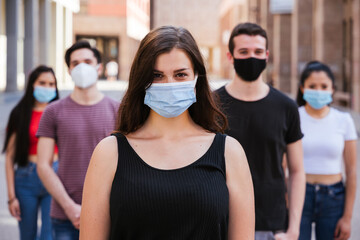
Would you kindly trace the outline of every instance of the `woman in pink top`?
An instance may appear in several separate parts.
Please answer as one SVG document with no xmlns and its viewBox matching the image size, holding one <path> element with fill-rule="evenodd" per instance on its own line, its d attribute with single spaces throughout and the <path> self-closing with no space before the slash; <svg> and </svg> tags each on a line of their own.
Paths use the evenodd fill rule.
<svg viewBox="0 0 360 240">
<path fill-rule="evenodd" d="M 11 215 L 19 221 L 20 236 L 22 240 L 27 239 L 37 239 L 37 221 L 39 208 L 41 208 L 42 220 L 41 234 L 40 239 L 52 239 L 51 234 L 51 224 L 49 215 L 51 198 L 43 186 L 36 172 L 37 154 L 36 156 L 37 139 L 35 136 L 42 112 L 49 102 L 57 100 L 59 97 L 55 75 L 52 68 L 45 66 L 39 66 L 31 72 L 24 95 L 18 104 L 15 106 L 10 115 L 7 127 L 5 142 L 3 150 L 6 154 L 6 172 L 8 195 L 8 207 Z M 57 164 L 52 165 L 56 168 Z"/>
</svg>

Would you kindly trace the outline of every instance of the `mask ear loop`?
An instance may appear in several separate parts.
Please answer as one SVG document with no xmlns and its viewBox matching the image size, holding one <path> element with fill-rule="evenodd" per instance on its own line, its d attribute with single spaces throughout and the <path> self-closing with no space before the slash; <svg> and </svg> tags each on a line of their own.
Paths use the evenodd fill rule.
<svg viewBox="0 0 360 240">
<path fill-rule="evenodd" d="M 194 85 L 194 89 L 196 86 L 197 81 L 198 77 L 198 74 L 195 74 L 194 81 L 193 79 Z"/>
<path fill-rule="evenodd" d="M 195 74 L 195 77 L 193 81 L 194 81 L 194 88 L 195 98 L 196 96 L 196 85 L 198 77 L 198 74 Z"/>
</svg>

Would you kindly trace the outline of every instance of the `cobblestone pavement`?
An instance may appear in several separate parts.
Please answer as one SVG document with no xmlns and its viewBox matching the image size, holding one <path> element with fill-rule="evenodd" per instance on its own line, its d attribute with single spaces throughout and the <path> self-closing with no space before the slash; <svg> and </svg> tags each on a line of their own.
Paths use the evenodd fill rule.
<svg viewBox="0 0 360 240">
<path fill-rule="evenodd" d="M 13 218 L 10 215 L 7 208 L 7 197 L 4 164 L 5 158 L 4 154 L 0 153 L 0 240 L 15 240 L 19 239 L 17 221 Z M 8 93 L 4 93 L 0 92 L 0 146 L 2 150 L 6 124 L 11 110 L 23 94 L 22 92 Z M 358 141 L 358 161 L 357 168 L 358 172 L 357 191 L 357 197 L 355 203 L 354 215 L 352 221 L 352 236 L 350 240 L 360 240 L 360 230 L 359 226 L 360 220 L 360 151 L 360 141 Z M 127 86 L 125 82 L 114 82 L 112 83 L 102 83 L 98 84 L 100 90 L 108 96 L 117 100 L 121 99 Z M 360 135 L 360 114 L 351 112 L 356 124 L 358 135 Z M 71 91 L 65 89 L 60 91 L 61 98 L 67 96 Z M 222 81 L 220 82 L 211 84 L 213 89 L 222 85 L 226 82 Z"/>
</svg>

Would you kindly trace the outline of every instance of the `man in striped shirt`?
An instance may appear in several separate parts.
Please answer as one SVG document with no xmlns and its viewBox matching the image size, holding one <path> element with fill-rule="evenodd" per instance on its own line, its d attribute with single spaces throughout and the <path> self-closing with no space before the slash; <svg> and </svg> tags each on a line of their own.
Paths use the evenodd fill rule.
<svg viewBox="0 0 360 240">
<path fill-rule="evenodd" d="M 42 116 L 37 134 L 39 138 L 38 149 L 38 173 L 44 185 L 53 198 L 51 209 L 52 225 L 55 239 L 79 239 L 80 216 L 83 184 L 88 165 L 94 148 L 101 139 L 109 135 L 114 128 L 118 106 L 117 102 L 103 95 L 96 87 L 96 82 L 102 69 L 100 53 L 96 48 L 92 48 L 88 42 L 81 41 L 76 43 L 68 49 L 65 55 L 65 60 L 75 85 L 74 89 L 68 97 L 55 102 L 47 107 Z M 59 150 L 59 167 L 57 175 L 52 168 L 52 154 L 56 143 Z"/>
</svg>

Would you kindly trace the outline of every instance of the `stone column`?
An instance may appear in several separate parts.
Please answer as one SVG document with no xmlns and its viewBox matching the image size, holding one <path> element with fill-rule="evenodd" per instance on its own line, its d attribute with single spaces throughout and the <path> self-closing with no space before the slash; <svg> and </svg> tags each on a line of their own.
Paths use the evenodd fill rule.
<svg viewBox="0 0 360 240">
<path fill-rule="evenodd" d="M 51 65 L 50 64 L 50 57 L 49 50 L 50 52 L 51 23 L 51 5 L 50 0 L 40 0 L 39 9 L 40 14 L 38 15 L 40 16 L 39 21 L 39 64 Z"/>
<path fill-rule="evenodd" d="M 66 8 L 64 10 L 64 37 L 63 41 L 64 45 L 62 57 L 62 59 L 64 59 L 64 54 L 67 49 L 72 45 L 74 37 L 73 30 L 73 13 L 70 9 Z M 71 80 L 69 73 L 68 75 L 68 68 L 63 64 L 62 63 L 63 69 L 64 82 L 68 84 L 69 82 L 70 84 Z M 64 64 L 64 60 L 60 61 Z"/>
<path fill-rule="evenodd" d="M 299 48 L 298 39 L 299 36 L 298 31 L 298 26 L 299 22 L 298 15 L 298 1 L 294 0 L 294 5 L 293 12 L 291 18 L 291 68 L 290 93 L 295 99 L 297 93 L 299 77 L 298 79 L 298 52 Z"/>
<path fill-rule="evenodd" d="M 7 47 L 7 76 L 6 78 L 7 80 L 5 92 L 17 91 L 17 55 L 18 53 L 17 48 L 18 36 L 19 14 L 19 10 L 20 0 L 6 0 L 6 25 Z"/>
<path fill-rule="evenodd" d="M 298 48 L 297 55 L 297 68 L 299 71 L 299 75 L 302 72 L 307 62 L 313 60 L 313 49 L 314 43 L 313 45 L 314 40 L 312 34 L 314 28 L 313 27 L 314 17 L 312 11 L 309 11 L 309 9 L 312 9 L 314 4 L 313 0 L 298 0 L 295 6 L 298 13 L 298 23 L 297 29 L 298 27 L 297 50 Z"/>
<path fill-rule="evenodd" d="M 55 46 L 55 68 L 57 79 L 59 85 L 64 84 L 65 79 L 64 78 L 64 25 L 64 7 L 60 4 L 57 2 L 55 2 L 55 29 L 54 27 L 55 33 L 55 40 L 53 43 Z"/>
<path fill-rule="evenodd" d="M 273 17 L 273 54 L 272 52 L 273 58 L 273 70 L 271 78 L 272 78 L 272 83 L 275 88 L 279 88 L 280 86 L 280 51 L 281 45 L 280 47 L 281 33 L 281 27 L 280 22 L 281 24 L 281 18 L 280 14 L 274 14 Z"/>
<path fill-rule="evenodd" d="M 268 0 L 261 0 L 259 8 L 260 8 L 260 20 L 259 24 L 266 30 L 267 30 L 267 19 L 269 10 L 268 7 Z"/>
<path fill-rule="evenodd" d="M 1 16 L 0 19 L 0 34 L 2 34 L 3 28 L 3 21 L 2 23 L 3 16 Z M 3 6 L 4 6 L 3 3 L 4 0 L 0 0 L 0 14 L 3 14 L 3 9 L 4 11 Z"/>
<path fill-rule="evenodd" d="M 314 19 L 313 20 L 313 34 L 314 38 L 313 59 L 316 60 L 323 61 L 323 52 L 324 38 L 323 34 L 324 28 L 324 0 L 316 0 L 314 1 L 315 5 L 313 15 Z"/>
<path fill-rule="evenodd" d="M 279 74 L 279 89 L 284 92 L 289 93 L 291 92 L 291 52 L 292 54 L 291 47 L 291 24 L 292 14 L 286 13 L 280 15 L 280 21 L 279 40 L 278 38 L 279 44 L 279 52 L 278 50 L 279 58 L 279 64 L 278 68 Z"/>
<path fill-rule="evenodd" d="M 352 12 L 353 20 L 353 27 L 352 40 L 353 38 L 352 44 L 353 52 L 352 65 L 353 63 L 352 72 L 352 89 L 353 89 L 351 103 L 352 107 L 352 109 L 358 112 L 360 112 L 360 14 L 360 0 L 353 0 Z"/>
<path fill-rule="evenodd" d="M 25 0 L 25 28 L 24 51 L 24 71 L 26 80 L 29 74 L 36 65 L 38 65 L 39 59 L 39 49 L 38 51 L 39 33 L 39 5 L 38 0 Z"/>
</svg>

